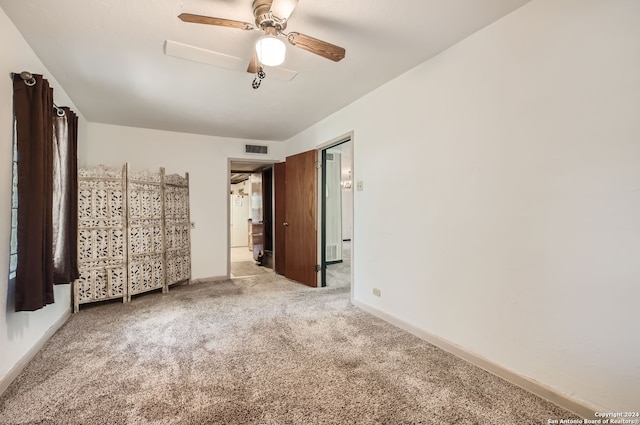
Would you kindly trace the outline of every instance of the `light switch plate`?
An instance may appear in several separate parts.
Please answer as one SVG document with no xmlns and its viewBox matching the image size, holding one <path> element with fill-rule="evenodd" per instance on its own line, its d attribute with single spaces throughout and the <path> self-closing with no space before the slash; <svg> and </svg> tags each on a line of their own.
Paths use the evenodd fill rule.
<svg viewBox="0 0 640 425">
<path fill-rule="evenodd" d="M 359 191 L 363 191 L 363 181 L 361 180 L 356 182 L 356 190 Z"/>
</svg>

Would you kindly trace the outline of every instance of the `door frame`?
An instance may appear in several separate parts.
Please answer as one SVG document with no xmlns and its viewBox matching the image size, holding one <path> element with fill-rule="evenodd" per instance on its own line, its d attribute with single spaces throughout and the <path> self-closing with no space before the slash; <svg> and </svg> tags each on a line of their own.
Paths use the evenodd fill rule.
<svg viewBox="0 0 640 425">
<path fill-rule="evenodd" d="M 230 280 L 231 272 L 231 200 L 229 194 L 231 187 L 231 170 L 232 172 L 231 164 L 236 162 L 245 163 L 254 163 L 257 165 L 263 165 L 265 166 L 272 165 L 279 161 L 274 159 L 242 158 L 243 157 L 234 158 L 228 157 L 227 160 L 227 208 L 226 214 L 227 218 L 226 223 L 226 229 L 227 239 L 226 243 L 227 251 L 227 261 L 226 278 Z M 272 199 L 274 195 L 272 192 Z"/>
<path fill-rule="evenodd" d="M 324 238 L 323 226 L 324 216 L 323 192 L 325 183 L 323 177 L 324 170 L 321 166 L 318 171 L 317 209 L 318 229 L 321 229 L 320 235 L 317 239 L 318 264 L 320 264 L 321 271 L 318 274 L 318 287 L 322 286 L 322 275 L 326 273 Z M 317 147 L 319 160 L 322 164 L 323 151 L 346 142 L 350 141 L 352 181 L 354 179 L 355 173 L 355 159 L 354 155 L 355 149 L 355 142 L 354 131 L 351 131 L 322 144 Z M 355 194 L 355 185 L 353 185 L 351 191 L 352 203 L 353 207 L 351 213 L 352 227 L 350 260 L 351 264 L 350 270 L 351 276 L 350 294 L 352 302 L 354 297 L 354 269 L 355 235 Z"/>
<path fill-rule="evenodd" d="M 286 275 L 286 229 L 282 226 L 285 224 L 281 220 L 286 217 L 286 160 L 273 165 L 273 193 L 274 197 L 273 208 L 273 238 L 274 262 L 273 266 L 274 273 L 284 276 Z"/>
</svg>

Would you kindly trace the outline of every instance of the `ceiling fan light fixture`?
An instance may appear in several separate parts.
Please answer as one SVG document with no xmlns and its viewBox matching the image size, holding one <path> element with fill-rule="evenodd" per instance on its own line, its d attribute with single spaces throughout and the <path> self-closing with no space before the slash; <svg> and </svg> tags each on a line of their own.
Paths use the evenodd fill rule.
<svg viewBox="0 0 640 425">
<path fill-rule="evenodd" d="M 286 51 L 286 47 L 283 41 L 275 36 L 271 35 L 265 35 L 258 40 L 256 44 L 256 52 L 259 62 L 267 66 L 279 66 L 284 62 Z"/>
</svg>

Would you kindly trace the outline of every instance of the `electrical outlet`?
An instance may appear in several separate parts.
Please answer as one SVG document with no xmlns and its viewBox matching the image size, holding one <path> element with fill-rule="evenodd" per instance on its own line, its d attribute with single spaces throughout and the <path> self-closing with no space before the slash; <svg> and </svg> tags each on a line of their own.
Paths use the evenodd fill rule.
<svg viewBox="0 0 640 425">
<path fill-rule="evenodd" d="M 381 292 L 379 288 L 373 288 L 373 295 L 379 297 L 381 297 Z"/>
<path fill-rule="evenodd" d="M 361 180 L 356 182 L 356 190 L 359 191 L 363 191 L 363 181 Z"/>
</svg>

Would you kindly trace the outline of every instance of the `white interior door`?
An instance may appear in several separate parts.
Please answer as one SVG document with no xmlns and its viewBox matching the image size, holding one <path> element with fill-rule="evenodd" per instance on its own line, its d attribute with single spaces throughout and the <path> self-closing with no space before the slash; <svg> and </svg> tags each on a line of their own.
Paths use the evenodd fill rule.
<svg viewBox="0 0 640 425">
<path fill-rule="evenodd" d="M 231 247 L 244 247 L 248 246 L 248 220 L 250 216 L 250 197 L 247 195 L 241 195 L 235 194 L 231 196 Z"/>
</svg>

